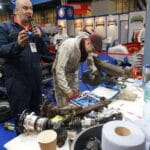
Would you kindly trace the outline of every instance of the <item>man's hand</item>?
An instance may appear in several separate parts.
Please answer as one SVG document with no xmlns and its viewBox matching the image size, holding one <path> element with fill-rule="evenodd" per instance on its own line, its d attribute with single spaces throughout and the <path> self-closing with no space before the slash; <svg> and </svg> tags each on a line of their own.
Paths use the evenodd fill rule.
<svg viewBox="0 0 150 150">
<path fill-rule="evenodd" d="M 32 31 L 35 37 L 41 37 L 41 32 L 39 28 L 37 27 L 33 27 Z"/>
<path fill-rule="evenodd" d="M 69 102 L 70 102 L 70 100 L 74 99 L 80 96 L 82 94 L 79 92 L 75 92 L 73 91 L 67 94 L 67 96 L 66 101 Z"/>
<path fill-rule="evenodd" d="M 16 40 L 18 40 L 18 44 L 20 47 L 24 47 L 28 41 L 29 39 L 29 37 L 26 31 L 25 30 L 21 30 L 23 31 L 20 31 L 18 35 L 18 39 Z"/>
</svg>

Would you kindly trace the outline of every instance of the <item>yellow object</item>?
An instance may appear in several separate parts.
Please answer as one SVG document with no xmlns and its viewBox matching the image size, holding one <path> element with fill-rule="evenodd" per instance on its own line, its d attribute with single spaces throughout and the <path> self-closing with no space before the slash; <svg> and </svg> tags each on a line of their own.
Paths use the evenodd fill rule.
<svg viewBox="0 0 150 150">
<path fill-rule="evenodd" d="M 64 118 L 61 116 L 60 115 L 56 115 L 56 116 L 50 119 L 53 123 L 56 122 L 62 121 Z"/>
<path fill-rule="evenodd" d="M 11 131 L 15 130 L 15 125 L 11 123 L 7 122 L 5 124 L 4 122 L 4 127 L 9 130 Z"/>
</svg>

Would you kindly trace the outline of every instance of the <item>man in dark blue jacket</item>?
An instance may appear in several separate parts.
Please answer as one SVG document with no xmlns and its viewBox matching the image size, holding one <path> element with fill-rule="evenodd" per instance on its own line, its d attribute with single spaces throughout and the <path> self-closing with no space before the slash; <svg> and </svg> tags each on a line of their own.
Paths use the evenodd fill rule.
<svg viewBox="0 0 150 150">
<path fill-rule="evenodd" d="M 9 98 L 10 106 L 12 113 L 13 117 L 17 118 L 18 114 L 21 114 L 23 110 L 27 109 L 34 112 L 38 114 L 40 112 L 41 94 L 41 82 L 40 59 L 40 54 L 48 53 L 49 48 L 50 44 L 47 35 L 42 31 L 40 27 L 36 26 L 31 19 L 33 15 L 33 9 L 30 0 L 16 0 L 16 6 L 14 12 L 14 16 L 12 20 L 6 21 L 0 24 L 0 57 L 5 58 L 5 82 Z"/>
</svg>

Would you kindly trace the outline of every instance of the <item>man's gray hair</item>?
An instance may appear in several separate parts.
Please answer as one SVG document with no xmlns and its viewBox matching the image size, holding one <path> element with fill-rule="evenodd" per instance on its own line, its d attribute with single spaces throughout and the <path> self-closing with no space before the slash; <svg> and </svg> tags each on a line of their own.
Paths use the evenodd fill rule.
<svg viewBox="0 0 150 150">
<path fill-rule="evenodd" d="M 21 1 L 22 0 L 15 0 L 15 8 L 17 8 Z"/>
<path fill-rule="evenodd" d="M 15 0 L 15 8 L 19 8 L 17 7 L 21 4 L 24 4 L 23 0 Z M 27 0 L 30 1 L 31 3 L 31 0 Z"/>
</svg>

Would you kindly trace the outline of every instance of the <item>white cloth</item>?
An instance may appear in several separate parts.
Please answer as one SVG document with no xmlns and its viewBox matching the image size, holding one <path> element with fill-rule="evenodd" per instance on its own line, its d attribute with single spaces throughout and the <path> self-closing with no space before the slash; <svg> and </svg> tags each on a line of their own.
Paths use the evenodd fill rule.
<svg viewBox="0 0 150 150">
<path fill-rule="evenodd" d="M 113 47 L 110 47 L 108 50 L 108 52 L 113 53 L 114 53 L 114 54 L 108 54 L 110 55 L 108 56 L 112 57 L 117 60 L 124 61 L 124 59 L 126 56 L 117 55 L 117 53 L 119 54 L 128 54 L 129 53 L 126 47 L 120 44 Z M 115 52 L 116 54 L 115 56 L 115 54 Z"/>
</svg>

